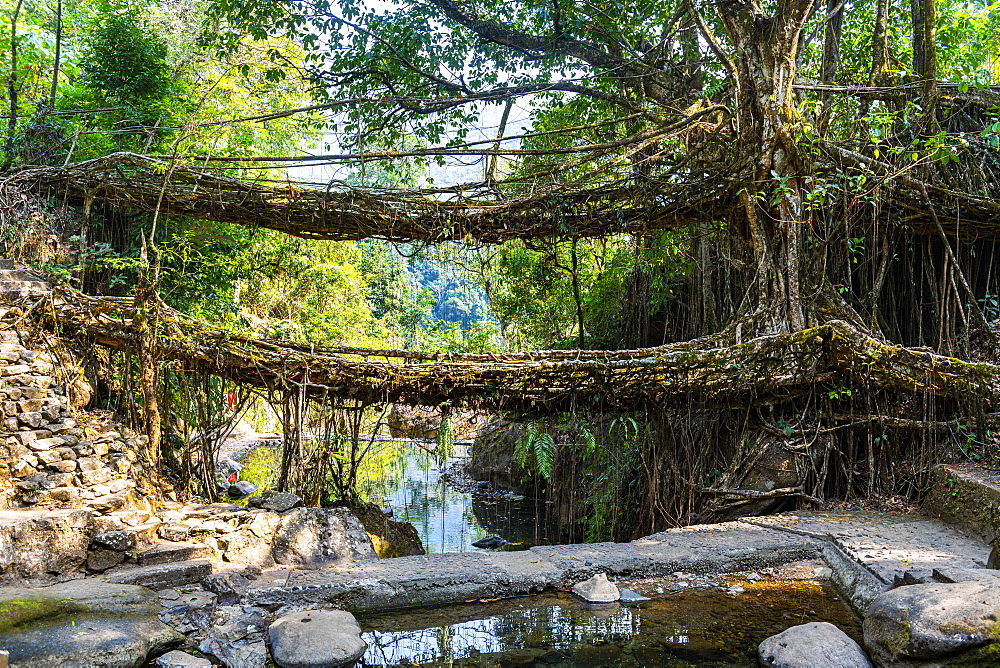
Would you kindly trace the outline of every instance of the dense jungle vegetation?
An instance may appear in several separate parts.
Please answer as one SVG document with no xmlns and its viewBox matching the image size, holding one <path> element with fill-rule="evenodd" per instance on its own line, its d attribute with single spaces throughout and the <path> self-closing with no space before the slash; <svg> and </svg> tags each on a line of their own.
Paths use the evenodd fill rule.
<svg viewBox="0 0 1000 668">
<path fill-rule="evenodd" d="M 678 351 L 717 351 L 706 364 L 737 385 L 746 381 L 738 356 L 749 350 L 771 357 L 771 373 L 736 404 L 690 392 L 611 411 L 596 394 L 547 414 L 501 416 L 527 424 L 516 444 L 519 464 L 555 500 L 567 525 L 592 539 L 641 535 L 675 523 L 832 499 L 919 497 L 929 466 L 951 457 L 996 466 L 995 420 L 1000 394 L 994 374 L 1000 287 L 994 260 L 1000 210 L 1000 5 L 965 0 L 680 0 L 616 2 L 593 0 L 395 0 L 181 0 L 171 1 L 3 0 L 0 72 L 5 102 L 3 170 L 66 165 L 125 151 L 249 179 L 296 180 L 383 196 L 393 192 L 496 209 L 495 226 L 524 225 L 512 240 L 486 245 L 469 236 L 451 242 L 317 241 L 249 225 L 133 210 L 39 188 L 29 199 L 5 202 L 0 233 L 6 251 L 91 294 L 133 295 L 155 263 L 155 290 L 167 304 L 217 327 L 313 344 L 468 353 L 556 349 L 620 350 L 674 345 Z M 885 342 L 882 357 L 851 358 L 849 379 L 820 371 L 796 386 L 775 380 L 804 366 L 800 344 L 819 336 L 831 356 L 841 355 L 836 331 Z M 312 455 L 310 474 L 297 479 L 292 461 L 283 463 L 281 484 L 313 484 L 324 499 L 353 493 L 343 478 L 364 449 Z M 327 406 L 322 431 L 359 436 L 362 409 L 384 416 L 383 407 Z M 968 361 L 940 383 L 924 353 Z M 166 371 L 159 377 L 164 401 L 180 402 L 182 382 Z"/>
</svg>

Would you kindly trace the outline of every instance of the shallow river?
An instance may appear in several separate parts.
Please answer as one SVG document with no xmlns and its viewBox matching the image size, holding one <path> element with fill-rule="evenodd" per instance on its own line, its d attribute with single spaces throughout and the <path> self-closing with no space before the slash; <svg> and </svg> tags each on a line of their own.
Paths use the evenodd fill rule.
<svg viewBox="0 0 1000 668">
<path fill-rule="evenodd" d="M 720 591 L 672 594 L 632 607 L 612 606 L 590 607 L 562 594 L 541 595 L 501 601 L 430 608 L 358 616 L 369 648 L 360 665 L 369 666 L 425 665 L 430 666 L 504 666 L 525 665 L 548 666 L 687 666 L 691 665 L 756 666 L 756 647 L 762 640 L 797 624 L 815 621 L 831 621 L 855 639 L 860 639 L 861 627 L 850 609 L 831 591 L 812 582 L 773 583 L 760 582 L 734 598 Z"/>
<path fill-rule="evenodd" d="M 652 590 L 642 592 L 654 598 L 635 607 L 586 605 L 568 595 L 555 594 L 357 615 L 369 647 L 360 666 L 693 666 L 756 666 L 756 646 L 764 639 L 791 626 L 812 621 L 830 621 L 859 641 L 862 633 L 857 618 L 835 592 L 813 582 L 769 582 L 742 583 L 748 590 L 734 597 L 719 588 L 658 595 Z M 496 534 L 517 547 L 564 542 L 549 521 L 550 508 L 543 502 L 508 498 L 468 482 L 459 487 L 469 493 L 450 488 L 432 458 L 416 446 L 393 446 L 382 461 L 378 475 L 369 478 L 364 490 L 369 498 L 392 510 L 396 520 L 413 522 L 428 552 L 473 551 L 472 542 Z M 456 447 L 456 457 L 444 468 L 448 472 L 466 453 Z"/>
<path fill-rule="evenodd" d="M 427 553 L 466 551 L 478 551 L 471 543 L 489 536 L 498 535 L 506 541 L 522 547 L 563 542 L 548 517 L 549 508 L 543 501 L 505 498 L 496 493 L 464 493 L 451 488 L 442 478 L 442 471 L 426 453 L 415 447 L 406 447 L 395 475 L 381 481 L 367 491 L 372 501 L 381 499 L 382 505 L 393 511 L 393 519 L 412 523 L 416 527 Z M 456 447 L 456 456 L 449 461 L 447 468 L 453 467 L 465 457 L 464 449 Z"/>
</svg>

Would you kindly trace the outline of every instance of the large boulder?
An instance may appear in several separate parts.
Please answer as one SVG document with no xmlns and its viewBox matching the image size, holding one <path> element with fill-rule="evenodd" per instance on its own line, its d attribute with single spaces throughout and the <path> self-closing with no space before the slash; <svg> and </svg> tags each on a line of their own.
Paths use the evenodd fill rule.
<svg viewBox="0 0 1000 668">
<path fill-rule="evenodd" d="M 761 665 L 777 668 L 810 668 L 817 665 L 821 658 L 822 665 L 828 668 L 870 668 L 872 664 L 862 647 L 835 625 L 825 622 L 814 622 L 792 627 L 778 634 L 765 639 L 758 647 L 758 657 Z"/>
<path fill-rule="evenodd" d="M 88 578 L 40 588 L 0 588 L 0 646 L 10 653 L 11 664 L 37 668 L 98 666 L 104 668 L 129 668 L 145 665 L 148 657 L 158 655 L 183 641 L 183 636 L 159 620 L 160 604 L 156 593 L 142 587 L 113 584 Z"/>
<path fill-rule="evenodd" d="M 267 637 L 273 659 L 280 668 L 330 668 L 352 664 L 362 657 L 368 646 L 361 638 L 361 630 L 352 614 L 344 611 L 304 611 L 286 614 L 269 626 Z"/>
<path fill-rule="evenodd" d="M 362 561 L 377 559 L 372 543 L 357 517 L 348 508 L 298 508 L 283 514 L 271 549 L 276 563 L 307 569 L 316 569 Z"/>
<path fill-rule="evenodd" d="M 244 563 L 266 566 L 273 565 L 272 544 L 276 533 L 282 522 L 281 516 L 273 511 L 256 510 L 248 514 L 236 530 L 219 536 L 218 541 L 227 562 Z"/>
<path fill-rule="evenodd" d="M 87 559 L 90 540 L 88 528 L 91 523 L 92 511 L 80 510 L 27 511 L 21 510 L 0 511 L 0 581 L 38 580 L 55 575 L 65 576 L 81 569 Z"/>
<path fill-rule="evenodd" d="M 918 584 L 900 587 L 880 594 L 869 607 L 864 623 L 865 643 L 877 658 L 888 664 L 913 664 L 962 655 L 962 660 L 974 666 L 984 660 L 967 653 L 978 649 L 980 655 L 998 637 L 1000 614 L 1000 577 L 982 581 L 941 584 Z"/>
<path fill-rule="evenodd" d="M 381 559 L 426 554 L 423 545 L 415 526 L 407 522 L 394 521 L 376 504 L 369 502 L 358 501 L 351 505 L 352 512 L 356 515 L 371 539 L 377 556 Z"/>
</svg>

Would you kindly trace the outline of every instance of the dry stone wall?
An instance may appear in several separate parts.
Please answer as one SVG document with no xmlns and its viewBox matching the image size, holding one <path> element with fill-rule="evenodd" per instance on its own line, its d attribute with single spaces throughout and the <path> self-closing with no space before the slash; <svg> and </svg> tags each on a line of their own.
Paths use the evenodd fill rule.
<svg viewBox="0 0 1000 668">
<path fill-rule="evenodd" d="M 137 492 L 138 482 L 144 478 L 137 454 L 146 443 L 146 438 L 112 422 L 101 422 L 75 417 L 64 389 L 56 380 L 54 362 L 50 355 L 23 346 L 26 333 L 8 330 L 0 332 L 0 399 L 3 411 L 3 421 L 0 430 L 0 472 L 7 480 L 0 495 L 0 508 L 91 508 L 100 512 L 144 505 L 143 492 Z"/>
</svg>

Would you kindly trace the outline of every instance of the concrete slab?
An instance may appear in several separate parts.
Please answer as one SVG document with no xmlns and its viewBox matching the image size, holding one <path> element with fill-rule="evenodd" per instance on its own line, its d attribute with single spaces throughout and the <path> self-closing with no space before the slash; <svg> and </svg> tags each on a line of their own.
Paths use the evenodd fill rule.
<svg viewBox="0 0 1000 668">
<path fill-rule="evenodd" d="M 970 570 L 984 569 L 990 548 L 981 541 L 943 523 L 912 514 L 905 515 L 849 511 L 845 512 L 801 512 L 747 519 L 749 523 L 826 541 L 822 554 L 834 571 L 834 579 L 857 609 L 864 611 L 877 594 L 900 585 L 935 581 L 934 570 L 942 568 Z"/>
<path fill-rule="evenodd" d="M 716 525 L 705 525 L 672 530 L 626 544 L 607 543 L 538 547 L 522 552 L 474 553 L 448 553 L 405 557 L 362 563 L 343 568 L 292 572 L 284 587 L 258 587 L 248 591 L 246 603 L 273 607 L 315 605 L 330 605 L 349 610 L 375 610 L 512 596 L 554 588 L 566 588 L 601 571 L 613 577 L 659 575 L 680 571 L 701 572 L 757 569 L 803 558 L 815 558 L 819 553 L 819 540 L 739 522 Z"/>
</svg>

